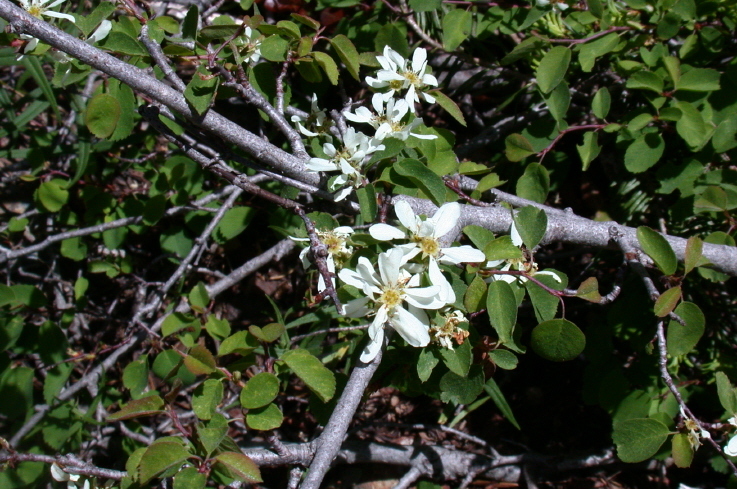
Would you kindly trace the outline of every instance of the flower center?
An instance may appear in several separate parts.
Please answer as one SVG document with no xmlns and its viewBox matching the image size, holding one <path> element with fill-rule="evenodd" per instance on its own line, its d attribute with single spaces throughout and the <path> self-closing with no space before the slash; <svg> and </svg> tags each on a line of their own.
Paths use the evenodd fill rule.
<svg viewBox="0 0 737 489">
<path fill-rule="evenodd" d="M 424 255 L 436 257 L 440 254 L 440 246 L 436 238 L 428 237 L 417 237 L 416 235 L 415 240 L 419 245 Z"/>
<path fill-rule="evenodd" d="M 403 89 L 404 81 L 400 80 L 392 80 L 390 81 L 389 82 L 389 88 L 393 90 L 399 90 Z"/>
<path fill-rule="evenodd" d="M 415 73 L 411 71 L 408 71 L 402 74 L 408 80 L 410 84 L 414 85 L 419 88 L 422 84 L 421 80 L 416 73 Z"/>
<path fill-rule="evenodd" d="M 328 248 L 328 252 L 333 255 L 338 254 L 343 250 L 345 239 L 334 233 L 330 232 L 326 232 L 323 236 L 321 236 L 323 242 L 326 246 Z"/>
<path fill-rule="evenodd" d="M 27 10 L 29 14 L 38 18 L 41 18 L 42 15 L 45 10 L 44 8 L 37 5 L 33 5 Z"/>
<path fill-rule="evenodd" d="M 390 285 L 383 288 L 380 296 L 377 301 L 378 302 L 384 304 L 390 311 L 399 306 L 400 306 L 403 300 L 403 287 L 396 285 Z"/>
</svg>

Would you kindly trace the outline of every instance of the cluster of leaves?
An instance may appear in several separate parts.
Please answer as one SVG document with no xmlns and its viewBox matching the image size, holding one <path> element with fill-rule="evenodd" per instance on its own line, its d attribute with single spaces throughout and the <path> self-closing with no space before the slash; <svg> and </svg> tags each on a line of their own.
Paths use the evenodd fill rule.
<svg viewBox="0 0 737 489">
<path fill-rule="evenodd" d="M 737 379 L 737 360 L 731 350 L 733 305 L 723 300 L 728 275 L 714 270 L 702 255 L 704 243 L 734 246 L 737 174 L 729 163 L 737 154 L 737 78 L 734 34 L 737 18 L 732 0 L 635 0 L 505 5 L 432 1 L 378 2 L 365 8 L 350 0 L 322 0 L 292 15 L 270 12 L 244 0 L 205 20 L 195 5 L 180 19 L 103 2 L 58 24 L 67 32 L 176 85 L 196 117 L 216 111 L 299 157 L 329 158 L 324 145 L 347 134 L 339 111 L 370 105 L 371 94 L 362 76 L 375 73 L 387 48 L 408 60 L 421 42 L 443 90 L 426 91 L 438 105 L 422 104 L 415 136 L 387 139 L 361 162 L 362 180 L 344 208 L 325 200 L 307 216 L 321 234 L 351 224 L 353 253 L 339 267 L 356 270 L 362 257 L 373 261 L 390 247 L 362 229 L 387 218 L 386 198 L 394 194 L 427 199 L 439 207 L 462 197 L 475 204 L 493 189 L 511 190 L 527 204 L 508 211 L 513 226 L 503 230 L 469 224 L 462 231 L 487 262 L 441 267 L 455 295 L 452 306 L 471 320 L 453 323 L 463 330 L 452 345 L 437 341 L 416 349 L 395 337 L 382 361 L 394 367 L 381 381 L 409 395 L 425 395 L 445 403 L 437 421 L 455 426 L 491 401 L 514 427 L 526 428 L 501 390 L 529 349 L 548 361 L 581 363 L 584 402 L 608 412 L 620 460 L 631 462 L 671 456 L 678 467 L 690 467 L 700 443 L 713 439 L 715 446 L 703 448 L 717 472 L 730 469 L 717 449 L 726 445 L 737 403 L 729 377 Z M 30 452 L 79 452 L 100 423 L 124 423 L 134 435 L 116 446 L 127 461 L 120 488 L 148 487 L 156 479 L 173 478 L 174 488 L 261 481 L 259 466 L 240 451 L 243 443 L 284 427 L 289 394 L 309 395 L 309 414 L 324 424 L 335 406 L 345 375 L 355 367 L 368 336 L 355 328 L 372 319 L 342 317 L 327 300 L 316 307 L 297 292 L 281 304 L 269 298 L 229 315 L 213 284 L 284 236 L 311 237 L 302 220 L 275 199 L 309 203 L 287 180 L 268 180 L 260 186 L 272 200 L 228 199 L 235 192 L 187 150 L 210 146 L 211 163 L 223 160 L 248 177 L 265 163 L 252 153 L 204 137 L 196 122 L 176 114 L 144 118 L 137 110 L 149 103 L 125 84 L 41 43 L 27 50 L 29 40 L 6 31 L 0 37 L 4 82 L 13 89 L 1 92 L 0 159 L 13 179 L 1 220 L 0 260 L 8 264 L 0 294 L 0 395 L 15 401 L 0 405 L 1 420 L 14 449 Z M 598 219 L 636 225 L 640 254 L 623 250 L 627 260 L 652 264 L 647 272 L 660 278 L 653 292 L 634 278 L 615 284 L 621 254 L 601 252 L 589 268 L 582 260 L 568 261 L 541 247 L 550 229 L 544 203 L 569 205 Z M 309 128 L 314 93 L 335 126 L 304 144 L 296 129 L 279 127 L 289 114 Z M 33 487 L 49 476 L 48 465 L 28 462 L 0 474 L 2 487 Z M 87 375 L 108 354 L 148 337 L 131 360 L 121 360 L 98 380 Z M 682 268 L 669 241 L 652 227 L 687 237 Z M 600 293 L 599 282 L 623 291 L 609 307 Z M 178 69 L 173 76 L 155 59 L 150 43 Z M 315 20 L 331 10 L 346 14 L 336 25 Z M 468 196 L 449 177 L 478 180 Z M 341 300 L 360 297 L 354 286 L 337 290 Z M 667 317 L 664 354 L 656 334 Z M 108 20 L 110 32 L 100 40 L 93 34 Z M 90 387 L 66 394 L 75 382 Z M 348 326 L 333 337 L 323 330 Z M 192 271 L 192 259 L 208 265 Z M 42 62 L 54 66 L 50 78 Z"/>
</svg>

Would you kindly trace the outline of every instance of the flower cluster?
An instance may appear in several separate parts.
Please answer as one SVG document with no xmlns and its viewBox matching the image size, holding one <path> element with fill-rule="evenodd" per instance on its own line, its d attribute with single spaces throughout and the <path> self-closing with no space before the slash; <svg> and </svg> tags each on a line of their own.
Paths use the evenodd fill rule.
<svg viewBox="0 0 737 489">
<path fill-rule="evenodd" d="M 310 113 L 307 117 L 296 115 L 291 118 L 300 133 L 308 137 L 320 137 L 327 141 L 322 144 L 323 155 L 312 158 L 305 164 L 309 172 L 341 172 L 329 181 L 329 191 L 334 192 L 336 202 L 345 199 L 353 190 L 367 184 L 365 163 L 372 154 L 384 148 L 382 141 L 389 138 L 405 141 L 411 136 L 422 139 L 436 139 L 436 135 L 425 135 L 416 131 L 423 121 L 415 115 L 414 105 L 422 100 L 432 103 L 436 100 L 426 90 L 438 85 L 436 78 L 427 72 L 427 51 L 421 47 L 415 50 L 411 61 L 405 59 L 387 45 L 377 59 L 382 68 L 374 77 L 366 76 L 366 83 L 377 91 L 370 100 L 373 110 L 359 105 L 353 112 L 347 110 L 342 113 L 347 121 L 370 126 L 375 132 L 372 137 L 351 127 L 341 133 L 337 143 L 330 129 L 332 125 L 323 109 L 319 108 L 316 94 L 312 96 Z"/>
<path fill-rule="evenodd" d="M 85 480 L 82 484 L 80 481 L 80 475 L 67 473 L 61 466 L 54 462 L 51 466 L 51 474 L 53 479 L 60 482 L 67 482 L 67 489 L 91 489 L 91 485 L 89 480 Z M 79 482 L 81 485 L 77 485 Z"/>
<path fill-rule="evenodd" d="M 352 318 L 373 317 L 368 329 L 369 342 L 361 356 L 361 361 L 369 362 L 376 356 L 384 343 L 386 327 L 393 328 L 410 346 L 425 347 L 433 340 L 446 348 L 453 349 L 453 341 L 460 345 L 469 334 L 458 325 L 467 321 L 462 312 L 455 309 L 456 295 L 441 265 L 459 265 L 463 263 L 482 263 L 485 259 L 484 253 L 467 245 L 455 247 L 441 241 L 456 234 L 462 207 L 457 203 L 446 203 L 431 217 L 425 219 L 415 214 L 407 202 L 401 201 L 394 206 L 401 228 L 381 223 L 372 225 L 368 230 L 371 237 L 381 242 L 401 241 L 379 255 L 376 264 L 363 255 L 357 259 L 355 269 L 343 268 L 350 259 L 354 247 L 347 244 L 354 231 L 350 228 L 342 227 L 317 233 L 328 249 L 328 268 L 332 271 L 339 269 L 337 276 L 343 284 L 354 287 L 363 295 L 345 304 L 345 315 Z M 434 322 L 427 311 L 440 311 L 432 315 L 440 318 Z M 322 291 L 325 285 L 322 281 L 317 285 Z"/>
</svg>

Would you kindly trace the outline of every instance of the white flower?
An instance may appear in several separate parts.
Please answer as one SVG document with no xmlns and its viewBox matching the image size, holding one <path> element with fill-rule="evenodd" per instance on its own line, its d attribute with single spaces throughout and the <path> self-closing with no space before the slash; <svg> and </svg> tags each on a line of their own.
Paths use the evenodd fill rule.
<svg viewBox="0 0 737 489">
<path fill-rule="evenodd" d="M 344 282 L 361 290 L 366 297 L 354 300 L 345 305 L 346 314 L 350 317 L 364 317 L 371 314 L 376 315 L 368 330 L 370 341 L 361 356 L 361 362 L 370 362 L 380 350 L 384 340 L 384 326 L 388 325 L 397 331 L 408 344 L 417 347 L 425 347 L 430 341 L 429 330 L 429 321 L 423 309 L 439 309 L 446 303 L 438 297 L 440 290 L 438 286 L 418 287 L 420 280 L 419 275 L 411 275 L 405 270 L 401 268 L 404 261 L 404 254 L 402 250 L 395 248 L 385 253 L 381 253 L 378 258 L 378 275 L 369 259 L 360 256 L 356 270 L 342 269 L 339 273 L 339 278 Z"/>
<path fill-rule="evenodd" d="M 397 247 L 404 251 L 406 261 L 421 253 L 423 258 L 429 257 L 428 272 L 432 283 L 441 288 L 441 297 L 448 303 L 455 303 L 456 297 L 450 284 L 440 270 L 438 263 L 457 265 L 461 263 L 471 263 L 482 262 L 486 259 L 484 253 L 468 245 L 442 248 L 439 239 L 451 232 L 457 225 L 461 212 L 461 206 L 457 203 L 447 203 L 440 207 L 431 218 L 424 220 L 417 216 L 406 201 L 400 201 L 395 206 L 395 212 L 400 222 L 407 230 L 409 234 L 393 226 L 381 223 L 373 225 L 369 228 L 369 232 L 373 238 L 382 241 L 408 238 L 410 243 Z"/>
<path fill-rule="evenodd" d="M 30 14 L 37 18 L 48 17 L 59 18 L 68 20 L 74 23 L 76 19 L 71 15 L 49 10 L 64 2 L 66 0 L 55 0 L 50 5 L 46 5 L 53 0 L 19 0 L 22 8 L 23 8 Z"/>
<path fill-rule="evenodd" d="M 353 252 L 353 248 L 346 245 L 346 241 L 354 231 L 350 226 L 341 226 L 329 231 L 316 231 L 321 242 L 326 246 L 328 254 L 326 260 L 328 271 L 335 275 L 336 269 L 336 260 L 340 266 L 350 257 Z M 308 257 L 310 246 L 303 248 L 299 256 L 305 269 L 308 268 L 310 264 Z M 318 292 L 322 292 L 326 289 L 325 282 L 321 273 L 318 280 Z M 289 237 L 295 241 L 309 241 L 309 238 L 301 238 Z M 333 287 L 335 287 L 335 280 L 333 277 Z"/>
<path fill-rule="evenodd" d="M 427 66 L 427 51 L 423 48 L 416 48 L 413 54 L 411 63 L 388 46 L 384 47 L 383 56 L 377 56 L 377 60 L 383 68 L 377 72 L 376 78 L 367 77 L 365 82 L 373 88 L 380 89 L 389 88 L 388 92 L 383 94 L 384 100 L 388 100 L 393 97 L 396 92 L 407 90 L 404 97 L 409 107 L 413 108 L 415 103 L 420 101 L 418 94 L 429 103 L 435 103 L 435 98 L 423 91 L 429 86 L 438 86 L 438 81 L 433 75 L 425 73 Z"/>
<path fill-rule="evenodd" d="M 737 456 L 737 435 L 734 435 L 730 440 L 726 446 L 725 445 L 724 451 L 726 455 L 733 457 Z"/>
<path fill-rule="evenodd" d="M 464 316 L 462 312 L 455 309 L 452 313 L 448 313 L 442 316 L 444 320 L 443 324 L 431 328 L 430 333 L 434 340 L 444 347 L 453 350 L 453 339 L 459 345 L 463 344 L 465 340 L 469 335 L 469 332 L 459 327 L 458 324 L 462 322 L 468 322 L 468 319 Z"/>
<path fill-rule="evenodd" d="M 255 64 L 260 60 L 261 56 L 260 47 L 262 40 L 260 33 L 250 27 L 246 26 L 243 35 L 237 39 L 237 44 L 240 46 L 244 46 L 244 48 L 240 50 L 238 54 L 242 57 L 242 61 L 251 65 Z"/>
<path fill-rule="evenodd" d="M 505 260 L 494 260 L 486 262 L 484 269 L 494 269 L 497 271 L 522 271 L 532 276 L 539 275 L 548 275 L 553 277 L 558 283 L 562 283 L 562 278 L 552 271 L 538 271 L 538 265 L 531 257 L 528 261 L 525 257 Z M 510 284 L 516 282 L 523 284 L 528 280 L 526 276 L 510 274 L 492 274 L 485 281 L 490 282 L 500 280 Z M 510 231 L 510 235 L 513 245 L 521 248 L 524 244 L 513 220 Z"/>
<path fill-rule="evenodd" d="M 424 135 L 410 132 L 423 122 L 420 118 L 414 117 L 409 124 L 402 122 L 409 111 L 409 106 L 406 100 L 392 98 L 385 100 L 382 94 L 377 93 L 372 96 L 372 105 L 376 113 L 372 113 L 368 108 L 362 106 L 356 109 L 355 114 L 347 111 L 343 113 L 347 120 L 358 123 L 368 123 L 376 130 L 375 139 L 380 140 L 390 137 L 405 141 L 410 135 L 422 139 L 436 139 L 437 135 Z"/>
<path fill-rule="evenodd" d="M 311 110 L 307 118 L 300 117 L 299 115 L 294 115 L 291 117 L 291 121 L 297 124 L 298 131 L 307 137 L 317 137 L 321 133 L 326 133 L 331 125 L 331 121 L 328 119 L 324 110 L 319 108 L 317 104 L 317 95 L 313 94 L 311 101 Z M 314 132 L 306 128 L 303 123 L 315 128 L 317 132 Z"/>
<path fill-rule="evenodd" d="M 80 475 L 76 474 L 70 474 L 64 471 L 64 469 L 56 463 L 51 464 L 51 474 L 53 479 L 57 481 L 63 482 L 67 482 L 67 489 L 79 489 L 76 483 L 80 480 Z M 89 480 L 85 480 L 82 486 L 82 489 L 90 489 L 90 484 Z"/>
<path fill-rule="evenodd" d="M 330 159 L 320 158 L 311 158 L 305 165 L 309 171 L 317 172 L 322 171 L 341 171 L 341 175 L 334 179 L 331 185 L 330 191 L 342 189 L 336 196 L 336 201 L 342 200 L 352 189 L 343 187 L 349 184 L 356 189 L 364 184 L 363 171 L 363 163 L 366 157 L 376 151 L 384 149 L 378 140 L 371 138 L 360 132 L 356 132 L 354 128 L 348 128 L 343 140 L 343 147 L 340 151 L 331 143 L 323 144 L 323 150 Z"/>
</svg>

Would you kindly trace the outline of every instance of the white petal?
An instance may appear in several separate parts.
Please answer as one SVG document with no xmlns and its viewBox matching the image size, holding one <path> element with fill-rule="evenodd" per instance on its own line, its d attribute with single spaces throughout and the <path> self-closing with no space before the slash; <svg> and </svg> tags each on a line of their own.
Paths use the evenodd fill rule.
<svg viewBox="0 0 737 489">
<path fill-rule="evenodd" d="M 74 17 L 68 14 L 61 13 L 53 11 L 47 10 L 48 11 L 44 11 L 42 15 L 47 17 L 51 17 L 64 19 L 68 20 L 73 23 L 77 22 L 76 21 Z"/>
<path fill-rule="evenodd" d="M 105 38 L 109 33 L 112 27 L 112 22 L 108 20 L 103 20 L 98 27 L 93 33 L 87 40 L 88 43 L 94 43 L 99 41 Z"/>
<path fill-rule="evenodd" d="M 325 159 L 317 158 L 312 158 L 304 165 L 308 170 L 315 171 L 333 171 L 338 170 L 338 166 L 335 163 Z"/>
<path fill-rule="evenodd" d="M 351 301 L 344 305 L 344 314 L 348 317 L 356 318 L 359 317 L 366 317 L 373 309 L 367 307 L 370 298 L 366 297 L 362 297 L 364 298 L 355 299 Z"/>
<path fill-rule="evenodd" d="M 434 76 L 430 74 L 426 74 L 422 76 L 422 82 L 426 85 L 434 86 L 438 86 L 438 82 L 435 76 Z"/>
<path fill-rule="evenodd" d="M 428 272 L 432 284 L 440 287 L 439 298 L 447 304 L 451 304 L 455 302 L 456 296 L 454 291 L 451 285 L 440 269 L 436 260 L 431 258 L 429 263 Z"/>
<path fill-rule="evenodd" d="M 393 327 L 402 337 L 408 343 L 412 346 L 417 347 L 423 347 L 430 343 L 430 339 L 427 325 L 425 325 L 416 317 L 402 308 L 397 308 L 391 319 L 391 323 Z"/>
<path fill-rule="evenodd" d="M 537 276 L 540 275 L 545 275 L 552 276 L 558 283 L 562 283 L 562 279 L 559 275 L 552 271 L 540 271 L 542 272 L 537 272 L 533 275 Z"/>
<path fill-rule="evenodd" d="M 446 305 L 446 302 L 440 298 L 441 288 L 434 284 L 433 286 L 421 288 L 409 288 L 405 289 L 405 300 L 416 307 L 423 309 L 438 309 Z"/>
<path fill-rule="evenodd" d="M 380 334 L 374 338 L 369 340 L 369 342 L 364 349 L 360 357 L 360 361 L 364 363 L 368 363 L 372 361 L 377 355 L 380 352 L 383 345 L 384 337 L 383 328 Z"/>
<path fill-rule="evenodd" d="M 332 231 L 339 234 L 342 234 L 349 235 L 353 233 L 354 233 L 354 229 L 349 226 L 339 226 Z"/>
<path fill-rule="evenodd" d="M 409 204 L 405 201 L 400 201 L 395 204 L 395 213 L 400 222 L 404 226 L 409 230 L 414 233 L 419 229 L 418 220 L 416 215 Z"/>
<path fill-rule="evenodd" d="M 454 202 L 443 204 L 429 221 L 435 224 L 435 229 L 432 237 L 439 238 L 449 233 L 457 224 L 461 214 L 461 205 L 456 202 Z"/>
<path fill-rule="evenodd" d="M 399 276 L 399 270 L 402 264 L 402 260 L 404 256 L 402 250 L 395 248 L 379 255 L 378 262 L 379 272 L 384 285 L 392 285 L 397 284 Z"/>
<path fill-rule="evenodd" d="M 727 445 L 726 447 L 725 445 L 724 452 L 729 456 L 733 456 L 731 457 L 737 456 L 737 434 L 730 439 L 730 440 Z"/>
<path fill-rule="evenodd" d="M 357 288 L 362 289 L 365 283 L 360 274 L 355 271 L 345 268 L 339 271 L 338 276 L 343 282 L 347 284 Z"/>
<path fill-rule="evenodd" d="M 445 248 L 441 249 L 442 255 L 440 259 L 441 263 L 453 264 L 466 263 L 482 263 L 485 259 L 485 254 L 481 251 L 476 249 L 469 245 L 458 246 L 458 247 Z"/>
<path fill-rule="evenodd" d="M 523 241 L 513 221 L 511 227 L 510 231 L 510 235 L 512 240 L 512 242 L 515 246 L 520 247 L 523 245 Z"/>
<path fill-rule="evenodd" d="M 349 195 L 352 193 L 353 189 L 352 187 L 346 187 L 337 192 L 334 196 L 334 200 L 335 202 L 339 202 L 343 200 Z"/>
<path fill-rule="evenodd" d="M 69 474 L 63 471 L 63 469 L 57 464 L 52 462 L 51 470 L 51 474 L 53 479 L 57 481 L 66 481 L 70 480 Z"/>
<path fill-rule="evenodd" d="M 373 225 L 369 229 L 369 234 L 375 239 L 381 241 L 385 241 L 397 239 L 402 239 L 406 238 L 405 233 L 393 226 L 386 224 L 382 223 L 378 223 Z"/>
<path fill-rule="evenodd" d="M 423 48 L 416 48 L 413 54 L 412 63 L 412 70 L 416 73 L 420 73 L 420 70 L 424 69 L 427 59 L 427 51 Z"/>
</svg>

